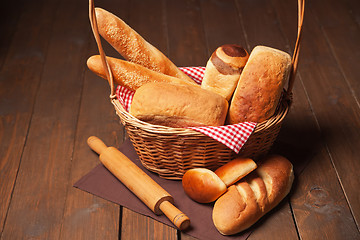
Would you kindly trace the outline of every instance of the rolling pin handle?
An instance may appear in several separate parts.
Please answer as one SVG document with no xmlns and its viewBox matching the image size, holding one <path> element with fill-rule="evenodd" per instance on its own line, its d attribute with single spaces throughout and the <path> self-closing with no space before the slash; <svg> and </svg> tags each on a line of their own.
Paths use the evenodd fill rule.
<svg viewBox="0 0 360 240">
<path fill-rule="evenodd" d="M 190 219 L 182 212 L 171 203 L 168 201 L 163 201 L 159 206 L 161 210 L 168 218 L 179 230 L 183 230 L 187 229 L 190 225 Z"/>
<path fill-rule="evenodd" d="M 92 136 L 88 138 L 87 142 L 91 149 L 100 155 L 103 151 L 107 149 L 107 147 L 104 143 L 103 141 L 98 138 L 94 136 Z"/>
</svg>

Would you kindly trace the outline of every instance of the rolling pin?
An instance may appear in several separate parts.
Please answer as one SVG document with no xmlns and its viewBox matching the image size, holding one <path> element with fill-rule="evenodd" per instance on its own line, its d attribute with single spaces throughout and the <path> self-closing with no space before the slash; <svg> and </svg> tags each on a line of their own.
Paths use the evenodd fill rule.
<svg viewBox="0 0 360 240">
<path fill-rule="evenodd" d="M 170 221 L 180 230 L 185 230 L 190 224 L 190 219 L 183 213 L 173 205 L 174 201 L 173 197 L 129 159 L 117 149 L 113 147 L 108 147 L 98 138 L 94 136 L 88 137 L 87 143 L 92 150 L 99 154 L 99 158 L 103 165 L 127 187 L 132 192 L 157 215 L 165 214 Z"/>
</svg>

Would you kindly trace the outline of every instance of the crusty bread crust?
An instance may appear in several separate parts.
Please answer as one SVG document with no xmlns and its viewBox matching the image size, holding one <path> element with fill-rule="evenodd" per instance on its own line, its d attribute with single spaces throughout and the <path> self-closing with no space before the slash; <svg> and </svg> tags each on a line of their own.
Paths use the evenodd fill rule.
<svg viewBox="0 0 360 240">
<path fill-rule="evenodd" d="M 215 203 L 213 210 L 213 221 L 215 226 L 221 234 L 225 235 L 229 235 L 236 234 L 238 230 L 237 226 L 241 226 L 245 229 L 251 226 L 253 222 L 257 219 L 257 215 L 253 213 L 259 212 L 259 208 L 257 204 L 255 196 L 250 187 L 246 182 L 242 182 L 238 184 L 230 186 L 227 192 L 218 199 Z"/>
<path fill-rule="evenodd" d="M 282 93 L 283 87 L 288 80 L 291 68 L 291 58 L 289 54 L 279 50 L 263 46 L 258 46 L 253 49 L 243 70 L 231 101 L 227 119 L 228 124 L 233 124 L 247 121 L 256 122 L 262 122 L 269 118 L 274 114 Z"/>
<path fill-rule="evenodd" d="M 149 69 L 182 79 L 188 81 L 192 81 L 192 79 L 185 74 L 160 51 L 148 42 L 140 35 L 122 20 L 113 14 L 101 8 L 96 8 L 95 11 L 100 35 L 116 49 L 125 59 L 143 66 Z"/>
<path fill-rule="evenodd" d="M 107 61 L 110 65 L 113 76 L 114 82 L 131 90 L 135 91 L 144 84 L 152 82 L 162 82 L 175 83 L 187 85 L 191 85 L 198 86 L 193 80 L 192 82 L 160 73 L 149 69 L 142 66 L 138 64 L 115 58 L 107 57 Z M 102 78 L 107 79 L 101 60 L 100 55 L 95 55 L 90 57 L 87 61 L 87 65 L 89 69 Z"/>
<path fill-rule="evenodd" d="M 229 101 L 231 98 L 239 80 L 240 75 L 248 59 L 249 55 L 245 49 L 238 45 L 223 45 L 216 49 L 208 61 L 206 66 L 204 75 L 201 86 L 203 88 L 214 92 L 221 95 Z"/>
<path fill-rule="evenodd" d="M 255 169 L 256 169 L 257 165 L 252 159 L 248 158 L 246 158 L 238 157 L 229 162 L 217 169 L 216 169 L 215 173 L 219 176 L 226 185 L 227 186 L 229 186 L 235 183 L 244 177 Z"/>
<path fill-rule="evenodd" d="M 228 106 L 228 102 L 221 96 L 212 92 L 202 89 L 199 86 L 174 84 L 161 82 L 145 84 L 136 91 L 133 98 L 129 113 L 141 120 L 154 124 L 175 127 L 206 126 L 223 126 L 226 117 Z"/>
</svg>

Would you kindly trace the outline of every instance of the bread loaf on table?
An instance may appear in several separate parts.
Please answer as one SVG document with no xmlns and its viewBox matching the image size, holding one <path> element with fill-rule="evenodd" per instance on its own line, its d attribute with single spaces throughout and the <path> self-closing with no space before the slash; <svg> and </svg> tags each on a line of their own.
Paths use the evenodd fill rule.
<svg viewBox="0 0 360 240">
<path fill-rule="evenodd" d="M 239 80 L 242 71 L 248 59 L 249 55 L 246 50 L 242 47 L 238 45 L 232 44 L 228 44 L 221 46 L 215 50 L 208 61 L 205 69 L 204 76 L 202 82 L 201 87 L 219 94 L 225 98 L 229 101 L 231 98 Z"/>
<path fill-rule="evenodd" d="M 228 124 L 233 124 L 247 121 L 256 122 L 262 122 L 269 118 L 274 114 L 282 93 L 284 86 L 288 80 L 291 68 L 291 56 L 287 53 L 273 48 L 262 46 L 258 46 L 253 49 L 243 70 L 231 101 L 227 119 Z"/>
<path fill-rule="evenodd" d="M 224 235 L 231 235 L 243 231 L 251 226 L 263 216 L 277 205 L 290 192 L 294 177 L 292 164 L 284 157 L 277 155 L 271 155 L 262 160 L 258 168 L 252 173 L 244 178 L 234 185 L 230 186 L 225 194 L 224 194 L 215 202 L 212 216 L 214 224 L 220 233 Z"/>
<path fill-rule="evenodd" d="M 138 64 L 115 58 L 107 57 L 107 60 L 111 68 L 113 76 L 114 82 L 131 90 L 136 91 L 140 87 L 145 84 L 151 82 L 165 82 L 182 84 L 189 85 L 197 85 L 193 80 L 192 82 L 174 77 L 157 72 L 144 67 Z M 90 57 L 87 61 L 87 65 L 90 70 L 102 78 L 107 79 L 107 77 L 101 60 L 100 55 L 95 55 Z"/>
<path fill-rule="evenodd" d="M 113 14 L 101 8 L 95 8 L 96 16 L 100 35 L 116 49 L 125 59 L 143 66 L 149 69 L 182 79 L 190 82 L 193 80 L 185 74 L 160 51 L 148 42 L 140 35 L 122 20 Z"/>
<path fill-rule="evenodd" d="M 183 176 L 182 181 L 183 188 L 187 195 L 192 199 L 198 202 L 203 203 L 209 203 L 214 201 L 227 191 L 227 187 L 233 184 L 251 172 L 257 167 L 256 163 L 252 160 L 248 158 L 244 158 L 238 157 L 222 166 L 214 172 L 208 169 L 204 168 L 196 168 L 188 170 Z"/>
<path fill-rule="evenodd" d="M 189 170 L 183 175 L 182 180 L 182 185 L 185 192 L 191 199 L 200 203 L 209 203 L 214 201 L 220 197 L 224 193 L 227 191 L 227 187 L 221 179 L 212 171 L 208 169 L 204 168 L 195 168 Z"/>
<path fill-rule="evenodd" d="M 219 95 L 196 86 L 156 82 L 158 83 L 148 83 L 139 88 L 134 94 L 129 113 L 140 120 L 154 124 L 172 127 L 208 126 L 219 126 L 223 125 L 226 117 L 228 107 L 228 103 L 224 98 Z"/>
</svg>

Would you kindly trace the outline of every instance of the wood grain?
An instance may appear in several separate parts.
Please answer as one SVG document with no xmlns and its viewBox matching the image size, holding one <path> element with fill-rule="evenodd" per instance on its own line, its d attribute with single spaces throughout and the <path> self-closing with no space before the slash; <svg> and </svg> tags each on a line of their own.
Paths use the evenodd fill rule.
<svg viewBox="0 0 360 240">
<path fill-rule="evenodd" d="M 0 15 L 0 30 L 1 34 L 0 43 L 0 70 L 6 58 L 8 50 L 9 50 L 11 42 L 12 42 L 14 34 L 16 31 L 16 27 L 18 23 L 22 11 L 21 7 L 25 6 L 23 1 L 13 2 L 15 1 L 7 1 L 3 3 L 2 2 L 2 7 L 5 11 L 4 10 L 5 13 Z"/>
<path fill-rule="evenodd" d="M 338 171 L 334 166 L 332 161 L 334 156 L 331 153 L 333 146 L 328 145 L 327 134 L 336 132 L 337 137 L 341 138 L 345 136 L 339 135 L 338 127 L 342 128 L 338 121 L 342 119 L 350 112 L 340 110 L 340 103 L 335 105 L 331 97 L 339 88 L 333 84 L 330 84 L 329 79 L 335 76 L 339 77 L 337 84 L 341 81 L 341 76 L 325 38 L 320 29 L 318 24 L 314 24 L 316 18 L 309 9 L 306 16 L 314 21 L 305 21 L 304 30 L 304 43 L 311 43 L 306 45 L 302 48 L 302 52 L 299 69 L 299 79 L 306 91 L 305 96 L 297 100 L 301 105 L 308 98 L 310 108 L 307 111 L 313 113 L 314 123 L 309 122 L 311 126 L 316 126 L 317 130 L 309 133 L 310 135 L 303 140 L 298 146 L 304 145 L 304 149 L 308 148 L 312 145 L 313 149 L 310 153 L 310 159 L 306 167 L 298 179 L 298 184 L 296 188 L 291 202 L 299 233 L 302 238 L 335 238 L 350 239 L 358 237 L 357 228 L 351 213 L 342 188 L 338 181 Z M 289 23 L 290 13 L 286 12 L 285 14 L 279 15 L 285 34 L 293 32 Z M 284 10 L 295 9 L 295 7 L 288 3 L 276 1 L 276 4 L 278 13 L 284 13 Z M 300 118 L 295 125 L 304 125 L 305 121 Z M 346 91 L 346 87 L 342 86 L 340 91 Z M 343 141 L 340 145 L 344 146 L 349 145 Z M 346 101 L 351 101 L 351 97 L 345 97 Z M 348 162 L 355 158 L 349 156 Z M 353 135 L 357 130 L 353 129 Z"/>
<path fill-rule="evenodd" d="M 360 43 L 360 34 L 359 27 L 351 15 L 346 15 L 350 10 L 337 1 L 330 1 L 324 5 L 318 1 L 314 1 L 310 6 L 312 10 L 310 14 L 314 14 L 320 26 L 326 41 L 342 76 L 341 80 L 343 83 L 335 87 L 340 88 L 349 89 L 340 93 L 338 90 L 330 95 L 332 101 L 341 102 L 341 94 L 346 94 L 349 102 L 353 104 L 351 112 L 355 111 L 358 114 L 353 114 L 347 115 L 348 113 L 344 111 L 345 122 L 343 124 L 346 125 L 339 130 L 339 134 L 333 130 L 327 141 L 330 151 L 333 157 L 334 164 L 341 180 L 341 184 L 345 191 L 346 197 L 350 204 L 352 212 L 359 228 L 360 216 L 360 197 L 355 193 L 360 183 L 360 179 L 351 177 L 352 175 L 351 171 L 356 175 L 356 169 L 360 167 L 360 163 L 357 158 L 359 152 L 358 148 L 354 147 L 353 142 L 358 137 L 355 137 L 358 132 L 353 132 L 359 130 L 359 122 L 352 124 L 347 119 L 359 114 L 360 109 L 360 84 L 358 80 L 360 79 L 360 72 L 356 70 L 357 63 L 360 58 Z M 343 144 L 341 148 L 331 139 L 334 137 L 345 137 L 347 144 Z M 340 103 L 332 103 L 339 105 L 339 110 L 342 108 Z M 336 123 L 342 125 L 342 120 Z M 343 163 L 346 158 L 346 164 Z M 316 15 L 312 12 L 316 11 Z M 331 5 L 331 8 L 327 5 Z"/>
<path fill-rule="evenodd" d="M 7 216 L 8 209 L 12 199 L 12 193 L 17 179 L 18 171 L 32 116 L 33 110 L 33 105 L 35 101 L 44 63 L 48 45 L 50 40 L 52 21 L 52 13 L 55 7 L 53 3 L 40 3 L 36 6 L 27 2 L 23 4 L 27 11 L 19 13 L 19 18 L 17 24 L 12 28 L 1 28 L 4 32 L 4 37 L 13 35 L 10 43 L 2 43 L 8 44 L 8 49 L 2 52 L 1 58 L 3 61 L 0 78 L 0 183 L 0 228 L 2 233 Z M 39 39 L 38 35 L 45 36 Z M 33 18 L 35 14 L 39 18 Z M 33 28 L 27 28 L 30 24 Z"/>
<path fill-rule="evenodd" d="M 77 116 L 82 85 L 82 81 L 73 81 L 81 78 L 80 58 L 84 52 L 84 42 L 86 41 L 87 23 L 82 21 L 84 5 L 80 2 L 72 3 L 72 9 L 68 9 L 70 2 L 62 0 L 60 4 L 48 1 L 44 4 L 29 6 L 30 13 L 28 21 L 35 19 L 43 19 L 35 25 L 31 31 L 47 29 L 47 32 L 36 32 L 33 41 L 37 42 L 40 35 L 48 35 L 51 42 L 47 47 L 46 54 L 33 48 L 28 51 L 24 50 L 21 54 L 30 54 L 46 61 L 41 70 L 41 81 L 32 110 L 31 123 L 27 133 L 26 145 L 23 152 L 13 195 L 2 235 L 3 239 L 19 239 L 34 238 L 53 239 L 59 236 L 60 225 L 63 215 L 63 210 L 69 175 Z M 21 40 L 22 45 L 28 37 L 25 35 Z M 21 92 L 16 92 L 18 97 L 21 96 Z M 34 17 L 39 14 L 41 18 Z M 27 21 L 25 29 L 29 26 Z M 54 24 L 50 23 L 54 18 Z M 33 63 L 27 63 L 31 67 Z"/>
<path fill-rule="evenodd" d="M 188 0 L 184 1 L 166 1 L 166 18 L 169 40 L 169 56 L 178 67 L 187 66 L 205 66 L 208 58 L 208 54 L 204 32 L 203 23 L 201 19 L 200 3 L 196 0 Z"/>
<path fill-rule="evenodd" d="M 82 91 L 82 95 L 76 134 L 73 157 L 71 164 L 71 173 L 69 181 L 63 220 L 62 223 L 60 239 L 115 239 L 119 236 L 120 222 L 120 206 L 93 195 L 72 187 L 73 184 L 97 165 L 99 164 L 98 156 L 91 151 L 86 143 L 87 137 L 92 135 L 96 135 L 101 137 L 114 146 L 118 146 L 122 143 L 124 134 L 123 128 L 119 123 L 116 115 L 108 97 L 110 92 L 107 82 L 102 80 L 87 69 L 82 69 L 85 73 L 83 77 L 84 83 L 84 87 Z M 89 30 L 89 37 L 90 45 L 89 54 L 96 52 L 95 43 Z M 82 64 L 86 59 L 81 59 Z M 86 68 L 85 64 L 82 68 Z"/>
<path fill-rule="evenodd" d="M 207 54 L 209 59 L 214 50 L 224 44 L 237 44 L 243 46 L 249 53 L 249 49 L 243 27 L 244 22 L 238 12 L 236 3 L 233 1 L 210 1 L 202 0 L 201 5 L 202 21 L 204 24 L 204 28 L 206 39 L 206 45 L 209 50 Z"/>
<path fill-rule="evenodd" d="M 62 222 L 60 239 L 117 239 L 121 226 L 121 207 L 103 199 L 72 187 L 73 184 L 99 163 L 98 156 L 91 151 L 86 143 L 87 137 L 95 134 L 114 146 L 120 146 L 124 139 L 124 130 L 122 126 L 119 122 L 109 98 L 110 90 L 108 83 L 95 75 L 88 69 L 85 64 L 87 57 L 97 53 L 98 51 L 90 27 L 88 29 L 88 38 L 86 58 L 80 59 L 82 70 L 84 73 L 82 81 L 84 81 L 81 102 L 77 124 L 77 129 L 74 147 L 73 159 L 71 163 L 71 171 L 65 205 L 64 214 Z M 110 45 L 103 41 L 104 48 L 107 54 L 114 56 L 118 55 Z M 100 6 L 104 8 L 108 8 L 114 5 L 114 1 L 101 1 Z M 117 2 L 122 5 L 126 5 L 127 1 Z M 82 20 L 88 22 L 87 17 Z M 116 10 L 116 15 L 120 10 Z"/>
</svg>

